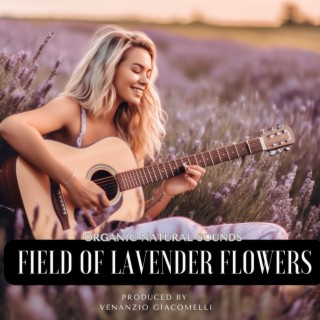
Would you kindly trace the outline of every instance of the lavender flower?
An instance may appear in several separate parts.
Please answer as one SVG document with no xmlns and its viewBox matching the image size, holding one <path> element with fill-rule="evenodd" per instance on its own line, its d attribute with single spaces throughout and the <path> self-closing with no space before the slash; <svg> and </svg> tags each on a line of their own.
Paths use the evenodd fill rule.
<svg viewBox="0 0 320 320">
<path fill-rule="evenodd" d="M 32 60 L 32 64 L 34 64 L 39 58 L 42 53 L 42 52 L 48 43 L 51 38 L 53 38 L 54 32 L 50 32 L 43 43 L 40 46 L 38 50 L 34 56 Z"/>
<path fill-rule="evenodd" d="M 22 239 L 23 235 L 23 231 L 25 226 L 24 218 L 24 214 L 21 208 L 16 211 L 15 228 L 15 239 Z"/>
<path fill-rule="evenodd" d="M 310 201 L 311 195 L 312 194 L 315 182 L 312 179 L 311 181 L 312 175 L 312 171 L 309 171 L 302 187 L 300 190 L 298 197 L 297 204 L 298 206 L 302 208 L 302 210 L 305 210 L 307 206 L 308 206 Z"/>
<path fill-rule="evenodd" d="M 9 285 L 7 289 L 7 299 L 11 302 L 11 306 L 14 306 L 14 310 L 12 307 L 12 313 L 18 318 L 32 319 L 37 320 L 43 319 L 44 315 L 46 319 L 51 320 L 57 319 L 55 313 L 53 309 L 47 302 L 41 291 L 41 287 L 36 286 L 24 288 L 28 290 L 25 296 L 23 286 L 13 286 Z"/>
</svg>

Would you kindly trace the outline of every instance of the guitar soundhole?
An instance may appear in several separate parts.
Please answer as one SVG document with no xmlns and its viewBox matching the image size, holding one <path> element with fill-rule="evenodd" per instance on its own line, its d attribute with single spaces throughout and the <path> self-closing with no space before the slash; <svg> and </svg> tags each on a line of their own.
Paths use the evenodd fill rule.
<svg viewBox="0 0 320 320">
<path fill-rule="evenodd" d="M 109 172 L 105 170 L 98 170 L 92 175 L 91 180 L 93 181 L 101 187 L 105 192 L 107 196 L 107 197 L 110 201 L 114 199 L 116 196 L 118 192 L 118 185 L 117 181 L 113 175 Z"/>
</svg>

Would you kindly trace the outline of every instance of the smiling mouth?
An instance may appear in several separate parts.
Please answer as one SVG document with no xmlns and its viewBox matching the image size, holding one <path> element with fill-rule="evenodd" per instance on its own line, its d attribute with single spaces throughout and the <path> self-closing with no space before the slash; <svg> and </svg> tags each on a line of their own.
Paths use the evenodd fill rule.
<svg viewBox="0 0 320 320">
<path fill-rule="evenodd" d="M 132 90 L 140 96 L 142 96 L 143 92 L 143 90 L 138 88 L 132 87 Z"/>
</svg>

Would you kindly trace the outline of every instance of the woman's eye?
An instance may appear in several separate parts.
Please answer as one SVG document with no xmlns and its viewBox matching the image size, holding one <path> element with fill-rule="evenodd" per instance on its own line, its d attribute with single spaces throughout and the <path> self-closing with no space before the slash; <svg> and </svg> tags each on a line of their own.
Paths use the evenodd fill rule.
<svg viewBox="0 0 320 320">
<path fill-rule="evenodd" d="M 136 70 L 133 69 L 132 71 L 137 74 L 140 73 L 138 72 L 140 71 Z"/>
</svg>

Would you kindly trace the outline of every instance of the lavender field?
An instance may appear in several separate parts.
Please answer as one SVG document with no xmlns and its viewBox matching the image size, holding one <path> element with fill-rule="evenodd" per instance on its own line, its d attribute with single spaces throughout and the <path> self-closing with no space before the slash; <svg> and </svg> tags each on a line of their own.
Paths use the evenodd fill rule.
<svg viewBox="0 0 320 320">
<path fill-rule="evenodd" d="M 320 155 L 319 151 L 320 131 L 320 54 L 297 49 L 275 48 L 260 49 L 235 42 L 220 40 L 198 40 L 140 26 L 157 44 L 159 76 L 157 83 L 164 107 L 169 116 L 166 138 L 162 156 L 163 160 L 234 143 L 258 136 L 259 130 L 280 124 L 290 125 L 297 139 L 290 151 L 270 157 L 267 153 L 247 157 L 209 168 L 200 186 L 194 192 L 175 197 L 160 217 L 181 215 L 189 217 L 203 224 L 261 221 L 278 223 L 288 231 L 291 239 L 320 239 Z M 110 313 L 100 310 L 99 305 L 107 302 L 118 303 L 122 292 L 187 292 L 190 302 L 212 303 L 214 311 L 183 314 L 176 311 L 166 311 L 166 318 L 192 319 L 196 316 L 201 319 L 320 319 L 320 292 L 318 286 L 197 286 L 193 287 L 137 286 L 114 287 L 96 286 L 39 286 L 21 287 L 6 284 L 2 274 L 0 290 L 1 300 L 0 312 L 8 319 L 42 319 L 45 313 L 47 319 L 125 319 L 133 316 L 128 313 Z M 98 25 L 86 23 L 49 22 L 45 23 L 0 20 L 0 121 L 8 114 L 33 108 L 56 96 L 62 89 L 73 68 L 86 49 L 88 42 Z M 162 314 L 155 311 L 146 313 L 142 311 L 134 314 L 139 319 L 163 318 Z M 55 34 L 48 37 L 47 43 L 39 57 L 32 58 L 51 31 Z M 6 239 L 6 229 L 0 228 L 1 256 Z M 150 196 L 154 186 L 145 187 L 146 198 Z M 20 222 L 16 221 L 16 237 L 19 237 Z"/>
</svg>

